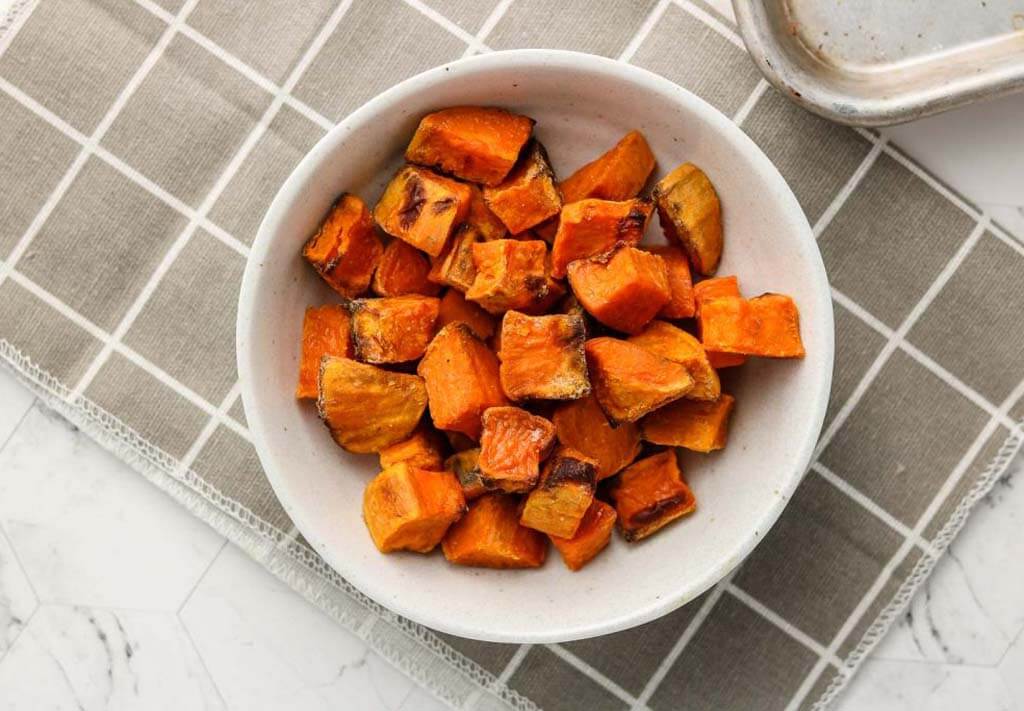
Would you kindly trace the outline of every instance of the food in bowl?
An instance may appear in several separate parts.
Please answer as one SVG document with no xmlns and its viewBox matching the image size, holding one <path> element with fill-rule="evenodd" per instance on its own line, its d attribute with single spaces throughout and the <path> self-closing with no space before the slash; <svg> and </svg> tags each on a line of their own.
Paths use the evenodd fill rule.
<svg viewBox="0 0 1024 711">
<path fill-rule="evenodd" d="M 464 106 L 433 112 L 421 120 L 399 169 L 372 210 L 357 196 L 343 193 L 302 251 L 306 259 L 343 302 L 307 308 L 303 329 L 297 398 L 312 399 L 335 441 L 349 452 L 378 454 L 381 471 L 365 488 L 362 514 L 375 546 L 383 553 L 402 550 L 426 553 L 440 545 L 449 563 L 498 568 L 531 568 L 543 565 L 550 540 L 571 571 L 582 568 L 605 548 L 616 526 L 626 541 L 638 541 L 696 511 L 698 501 L 679 468 L 675 447 L 705 453 L 725 448 L 735 399 L 722 391 L 718 369 L 741 366 L 748 357 L 803 358 L 798 306 L 781 293 L 744 299 L 735 276 L 715 276 L 724 246 L 721 207 L 714 185 L 699 167 L 685 162 L 659 180 L 649 198 L 639 196 L 656 165 L 642 133 L 633 130 L 607 151 L 559 183 L 543 146 L 532 135 L 534 120 L 500 108 Z M 655 209 L 668 244 L 649 248 L 640 244 Z"/>
</svg>

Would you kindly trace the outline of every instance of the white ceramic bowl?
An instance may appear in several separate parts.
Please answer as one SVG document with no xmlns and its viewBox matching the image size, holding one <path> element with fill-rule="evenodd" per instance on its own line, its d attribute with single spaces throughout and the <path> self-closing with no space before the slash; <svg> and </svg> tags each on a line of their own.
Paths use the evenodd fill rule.
<svg viewBox="0 0 1024 711">
<path fill-rule="evenodd" d="M 803 212 L 783 179 L 759 148 L 725 116 L 691 93 L 652 73 L 604 58 L 562 51 L 525 50 L 495 53 L 454 62 L 408 79 L 362 106 L 324 137 L 286 180 L 263 221 L 244 274 L 237 325 L 238 364 L 247 419 L 263 466 L 287 513 L 321 556 L 350 582 L 382 605 L 432 628 L 465 637 L 502 642 L 564 641 L 614 632 L 654 619 L 694 599 L 738 565 L 775 522 L 809 463 L 827 405 L 833 357 L 833 322 L 828 284 L 820 255 Z M 719 274 L 738 274 L 745 295 L 773 291 L 791 294 L 800 308 L 807 358 L 799 361 L 750 360 L 728 384 L 737 401 L 728 448 L 711 456 L 683 455 L 681 464 L 700 504 L 697 512 L 638 544 L 627 544 L 615 535 L 609 549 L 578 573 L 568 572 L 554 550 L 541 570 L 501 571 L 451 566 L 438 551 L 431 555 L 377 553 L 359 514 L 364 484 L 378 471 L 376 456 L 348 454 L 335 445 L 310 404 L 293 399 L 304 307 L 337 299 L 300 257 L 300 249 L 340 191 L 356 192 L 372 206 L 396 167 L 421 115 L 438 108 L 469 104 L 504 106 L 537 119 L 536 132 L 562 177 L 606 149 L 631 128 L 642 130 L 658 159 L 657 176 L 687 160 L 701 165 L 719 190 L 725 219 L 725 250 Z M 660 240 L 656 219 L 647 237 Z"/>
</svg>

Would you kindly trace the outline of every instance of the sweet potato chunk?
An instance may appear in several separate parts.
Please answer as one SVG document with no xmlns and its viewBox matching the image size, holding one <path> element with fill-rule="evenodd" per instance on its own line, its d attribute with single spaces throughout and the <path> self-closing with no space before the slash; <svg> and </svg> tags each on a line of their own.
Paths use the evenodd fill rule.
<svg viewBox="0 0 1024 711">
<path fill-rule="evenodd" d="M 724 448 L 726 444 L 729 420 L 734 404 L 734 397 L 723 393 L 717 401 L 706 401 L 678 400 L 644 417 L 640 422 L 641 431 L 644 439 L 655 444 L 675 446 L 699 452 L 708 452 Z"/>
<path fill-rule="evenodd" d="M 574 536 L 593 500 L 596 481 L 596 462 L 582 454 L 570 449 L 562 449 L 549 459 L 537 485 L 526 498 L 520 517 L 520 524 L 554 536 L 569 538 Z"/>
<path fill-rule="evenodd" d="M 688 260 L 685 254 L 681 249 L 671 246 L 660 246 L 648 248 L 651 252 L 661 257 L 665 262 L 671 297 L 669 301 L 659 312 L 658 317 L 669 319 L 680 319 L 693 317 L 695 313 L 695 304 L 694 289 Z"/>
<path fill-rule="evenodd" d="M 653 321 L 640 333 L 629 337 L 628 341 L 642 347 L 667 359 L 684 365 L 695 382 L 692 388 L 684 397 L 696 400 L 717 400 L 721 392 L 720 380 L 717 373 L 711 365 L 700 341 L 685 331 L 663 321 Z"/>
<path fill-rule="evenodd" d="M 298 385 L 296 389 L 296 399 L 312 399 L 317 397 L 317 382 L 322 358 L 326 356 L 351 357 L 353 353 L 351 342 L 349 313 L 344 306 L 333 304 L 317 307 L 306 308 L 303 324 Z"/>
<path fill-rule="evenodd" d="M 733 276 L 725 276 L 702 280 L 694 286 L 694 295 L 695 313 L 699 324 L 700 308 L 702 303 L 713 298 L 724 297 L 741 297 L 737 277 Z M 705 347 L 711 365 L 717 369 L 741 365 L 746 362 L 746 356 L 732 353 L 722 353 L 710 350 Z"/>
<path fill-rule="evenodd" d="M 501 385 L 507 396 L 513 400 L 537 399 L 572 400 L 588 394 L 590 390 L 584 351 L 585 325 L 582 316 L 575 315 L 528 316 L 515 311 L 507 311 L 502 322 L 499 357 Z"/>
<path fill-rule="evenodd" d="M 444 444 L 440 434 L 428 425 L 421 423 L 408 438 L 383 449 L 379 452 L 379 457 L 381 469 L 386 469 L 396 464 L 404 462 L 413 467 L 435 471 L 442 469 Z"/>
<path fill-rule="evenodd" d="M 432 167 L 467 181 L 489 185 L 498 185 L 512 169 L 522 148 L 532 133 L 534 120 L 499 108 L 485 107 L 453 107 L 434 112 L 423 117 L 405 153 L 406 161 Z"/>
<path fill-rule="evenodd" d="M 509 493 L 527 492 L 536 485 L 539 475 L 539 463 L 547 454 L 554 440 L 555 434 L 554 426 L 548 420 L 516 407 L 492 407 L 484 412 L 479 463 L 484 484 L 489 487 Z"/>
<path fill-rule="evenodd" d="M 719 199 L 712 183 L 698 167 L 690 163 L 685 163 L 674 170 L 657 183 L 653 193 L 663 231 L 669 240 L 680 245 L 686 252 L 694 269 L 702 275 L 712 275 L 717 268 L 721 255 L 723 243 L 721 209 Z"/>
<path fill-rule="evenodd" d="M 445 469 L 455 475 L 459 482 L 466 500 L 472 501 L 486 493 L 490 490 L 484 485 L 478 463 L 480 452 L 479 447 L 459 452 L 449 457 L 445 462 Z"/>
<path fill-rule="evenodd" d="M 568 278 L 576 297 L 589 314 L 611 328 L 628 333 L 637 333 L 652 319 L 671 298 L 665 264 L 661 257 L 626 245 L 621 245 L 611 252 L 584 260 L 576 260 L 568 266 Z"/>
<path fill-rule="evenodd" d="M 303 250 L 303 256 L 335 291 L 347 297 L 355 297 L 365 292 L 370 284 L 371 278 L 383 251 L 383 247 L 376 233 L 371 216 L 364 202 L 355 195 L 344 193 L 335 202 L 319 229 L 306 243 Z"/>
<path fill-rule="evenodd" d="M 655 165 L 655 158 L 641 132 L 634 130 L 626 134 L 614 147 L 593 161 L 580 168 L 561 184 L 564 202 L 569 203 L 588 198 L 598 198 L 606 200 L 620 201 L 636 196 L 644 186 Z"/>
<path fill-rule="evenodd" d="M 431 260 L 432 264 L 427 278 L 434 283 L 447 285 L 464 293 L 471 287 L 476 276 L 476 267 L 473 260 L 472 245 L 481 240 L 479 229 L 467 223 L 461 226 L 448 242 L 441 254 Z"/>
<path fill-rule="evenodd" d="M 684 365 L 673 362 L 632 343 L 608 337 L 590 339 L 586 344 L 587 363 L 593 389 L 597 400 L 612 426 L 627 422 L 634 422 L 647 413 L 683 396 L 693 387 L 693 380 Z"/>
<path fill-rule="evenodd" d="M 546 244 L 540 240 L 526 241 L 502 239 L 488 242 L 472 244 L 473 258 L 477 273 L 472 286 L 466 293 L 466 298 L 477 303 L 491 314 L 500 314 L 512 309 L 528 313 L 542 312 L 564 294 L 564 289 L 550 277 Z"/>
<path fill-rule="evenodd" d="M 649 200 L 637 198 L 623 201 L 612 201 L 596 199 L 586 199 L 567 204 L 562 209 L 552 249 L 552 274 L 559 278 L 565 276 L 568 264 L 575 260 L 593 256 L 609 251 L 620 241 L 634 246 L 642 239 L 654 206 Z"/>
<path fill-rule="evenodd" d="M 452 288 L 447 291 L 441 300 L 437 322 L 437 329 L 442 328 L 450 323 L 460 321 L 467 324 L 476 336 L 482 340 L 489 338 L 495 333 L 497 329 L 494 318 L 476 304 L 466 300 L 462 293 L 456 289 Z"/>
<path fill-rule="evenodd" d="M 609 491 L 616 507 L 620 530 L 626 540 L 632 542 L 645 538 L 671 522 L 696 510 L 696 498 L 682 477 L 674 450 L 667 450 L 658 454 L 639 460 L 623 471 Z"/>
<path fill-rule="evenodd" d="M 337 443 L 349 452 L 360 453 L 377 452 L 408 437 L 417 425 L 427 405 L 427 391 L 423 379 L 419 376 L 392 372 L 346 358 L 324 357 L 321 367 L 317 405 L 320 417 Z"/>
<path fill-rule="evenodd" d="M 702 336 L 707 348 L 720 352 L 777 358 L 803 358 L 805 353 L 800 334 L 798 309 L 790 297 L 779 294 L 765 294 L 750 300 L 734 297 L 712 299 L 702 304 L 700 322 Z"/>
<path fill-rule="evenodd" d="M 423 354 L 433 335 L 439 309 L 439 299 L 432 297 L 409 295 L 389 298 L 355 300 L 351 302 L 353 340 L 357 359 L 371 363 L 399 363 L 417 359 Z"/>
<path fill-rule="evenodd" d="M 452 564 L 492 568 L 534 568 L 543 565 L 546 556 L 547 538 L 539 532 L 520 525 L 518 519 L 518 500 L 514 497 L 501 494 L 488 494 L 471 503 L 466 514 L 450 528 L 442 541 L 442 549 L 447 560 Z"/>
<path fill-rule="evenodd" d="M 393 177 L 374 209 L 374 218 L 384 231 L 435 257 L 441 253 L 455 227 L 463 222 L 468 213 L 471 196 L 470 186 L 441 176 L 426 169 L 413 166 L 405 166 Z"/>
<path fill-rule="evenodd" d="M 473 332 L 464 322 L 454 322 L 441 329 L 430 343 L 417 369 L 418 374 L 423 377 L 429 397 L 431 418 L 438 429 L 460 432 L 475 440 L 479 439 L 482 427 L 482 414 L 489 408 L 509 404 L 500 386 L 498 358 Z"/>
<path fill-rule="evenodd" d="M 364 492 L 363 517 L 374 543 L 383 554 L 403 549 L 427 554 L 441 541 L 448 529 L 467 509 L 461 488 L 453 475 L 448 472 L 422 469 L 403 462 L 386 468 L 370 481 Z"/>
<path fill-rule="evenodd" d="M 508 235 L 508 231 L 504 224 L 490 209 L 487 205 L 482 191 L 476 184 L 470 185 L 471 197 L 466 222 L 478 230 L 483 241 L 488 241 L 504 238 Z"/>
<path fill-rule="evenodd" d="M 534 139 L 525 149 L 516 166 L 501 183 L 492 187 L 485 187 L 482 192 L 487 205 L 512 234 L 520 233 L 558 213 L 562 206 L 561 195 L 555 181 L 553 172 L 543 145 Z"/>
<path fill-rule="evenodd" d="M 563 445 L 579 451 L 596 462 L 596 472 L 598 481 L 612 476 L 635 459 L 641 448 L 639 430 L 635 424 L 627 422 L 613 428 L 593 394 L 578 400 L 562 405 L 554 412 L 553 419 L 558 440 Z"/>
<path fill-rule="evenodd" d="M 562 538 L 551 536 L 551 542 L 561 555 L 566 566 L 575 571 L 582 568 L 608 545 L 618 515 L 613 507 L 599 500 L 594 499 L 579 525 L 575 534 L 570 538 Z"/>
<path fill-rule="evenodd" d="M 427 280 L 431 265 L 426 255 L 403 241 L 395 239 L 385 249 L 372 279 L 372 291 L 380 296 L 390 297 L 414 294 L 433 296 L 440 292 L 440 285 Z"/>
</svg>

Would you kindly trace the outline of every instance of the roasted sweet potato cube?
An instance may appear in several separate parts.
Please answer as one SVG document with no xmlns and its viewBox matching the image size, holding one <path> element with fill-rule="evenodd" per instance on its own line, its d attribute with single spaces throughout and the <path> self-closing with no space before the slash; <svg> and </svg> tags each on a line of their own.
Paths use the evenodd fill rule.
<svg viewBox="0 0 1024 711">
<path fill-rule="evenodd" d="M 534 120 L 499 108 L 463 106 L 444 109 L 424 116 L 406 150 L 405 157 L 410 162 L 433 167 L 467 181 L 489 185 L 498 185 L 512 169 L 524 145 L 531 136 Z"/>
<path fill-rule="evenodd" d="M 479 229 L 467 223 L 461 226 L 452 237 L 440 255 L 431 260 L 432 264 L 427 278 L 434 283 L 447 285 L 464 293 L 472 286 L 476 276 L 476 268 L 473 258 L 472 245 L 481 240 Z"/>
<path fill-rule="evenodd" d="M 717 400 L 721 392 L 720 380 L 717 373 L 711 365 L 700 341 L 691 334 L 663 321 L 651 321 L 641 333 L 628 337 L 629 341 L 667 359 L 684 365 L 695 382 L 693 387 L 684 397 L 697 400 Z"/>
<path fill-rule="evenodd" d="M 567 204 L 562 209 L 552 248 L 552 274 L 556 277 L 563 277 L 570 262 L 608 252 L 620 242 L 632 245 L 639 243 L 643 236 L 653 210 L 653 205 L 648 199 L 636 198 L 623 201 L 612 201 L 596 199 L 586 199 Z"/>
<path fill-rule="evenodd" d="M 450 527 L 442 542 L 442 549 L 447 560 L 452 564 L 492 568 L 533 568 L 541 566 L 545 560 L 547 548 L 547 538 L 539 532 L 520 525 L 518 519 L 518 501 L 515 497 L 493 492 L 481 497 L 470 504 L 467 512 L 460 520 Z"/>
<path fill-rule="evenodd" d="M 377 452 L 407 438 L 417 425 L 427 405 L 427 392 L 423 378 L 416 375 L 396 373 L 346 358 L 325 357 L 321 365 L 317 406 L 320 415 L 336 442 L 346 450 L 357 453 Z"/>
<path fill-rule="evenodd" d="M 546 463 L 537 486 L 526 497 L 520 517 L 520 524 L 554 536 L 569 538 L 574 536 L 594 497 L 596 481 L 596 462 L 575 450 L 564 449 L 555 453 Z"/>
<path fill-rule="evenodd" d="M 460 290 L 452 288 L 447 291 L 441 300 L 437 322 L 437 329 L 442 328 L 453 322 L 462 322 L 467 324 L 476 336 L 482 340 L 489 338 L 498 330 L 494 318 L 475 303 L 467 301 Z"/>
<path fill-rule="evenodd" d="M 430 343 L 417 369 L 418 374 L 423 377 L 429 397 L 431 418 L 438 429 L 460 432 L 475 440 L 480 438 L 483 412 L 492 407 L 507 405 L 508 401 L 501 388 L 498 357 L 476 336 L 468 325 L 462 322 L 454 322 L 441 329 Z"/>
<path fill-rule="evenodd" d="M 580 315 L 566 315 L 528 316 L 515 311 L 508 311 L 502 321 L 499 357 L 501 384 L 507 396 L 513 400 L 539 399 L 562 400 L 576 399 L 589 393 L 590 386 L 587 374 L 584 346 L 586 336 L 584 320 Z"/>
<path fill-rule="evenodd" d="M 721 208 L 718 196 L 711 182 L 701 169 L 690 163 L 685 163 L 674 170 L 658 182 L 653 192 L 662 228 L 667 238 L 684 249 L 694 269 L 702 275 L 714 274 L 720 260 L 723 244 Z"/>
<path fill-rule="evenodd" d="M 566 566 L 575 571 L 580 569 L 596 556 L 608 545 L 617 517 L 615 509 L 607 503 L 594 499 L 584 516 L 574 536 L 568 538 L 550 537 L 553 545 L 560 553 Z"/>
<path fill-rule="evenodd" d="M 534 139 L 524 150 L 517 164 L 501 183 L 483 189 L 484 198 L 488 207 L 513 234 L 520 233 L 557 214 L 562 206 L 561 196 L 546 152 L 542 144 Z"/>
<path fill-rule="evenodd" d="M 658 246 L 649 248 L 651 252 L 661 257 L 665 262 L 671 297 L 669 301 L 659 312 L 658 316 L 667 319 L 677 319 L 690 318 L 695 315 L 695 304 L 694 289 L 688 259 L 682 250 L 673 246 Z"/>
<path fill-rule="evenodd" d="M 444 440 L 438 432 L 427 424 L 421 423 L 408 438 L 382 449 L 379 453 L 380 467 L 386 469 L 396 464 L 404 462 L 413 467 L 435 471 L 443 469 Z"/>
<path fill-rule="evenodd" d="M 632 542 L 645 538 L 676 519 L 693 512 L 696 508 L 696 499 L 683 478 L 678 464 L 675 450 L 667 450 L 635 462 L 621 473 L 609 491 L 616 508 L 620 530 L 626 540 Z"/>
<path fill-rule="evenodd" d="M 303 250 L 303 256 L 335 291 L 347 297 L 355 297 L 365 292 L 370 285 L 372 275 L 384 250 L 365 203 L 355 195 L 346 193 L 341 195 L 331 208 L 320 228 L 306 243 Z"/>
<path fill-rule="evenodd" d="M 396 363 L 414 360 L 422 356 L 434 333 L 440 300 L 434 297 L 409 295 L 397 297 L 355 300 L 351 302 L 353 342 L 357 359 L 369 363 Z"/>
<path fill-rule="evenodd" d="M 703 280 L 694 285 L 694 295 L 695 313 L 699 323 L 700 307 L 703 302 L 712 298 L 725 297 L 741 297 L 737 277 L 731 276 L 717 277 Z M 742 365 L 746 360 L 746 356 L 732 353 L 722 353 L 710 350 L 705 347 L 711 365 L 717 369 Z"/>
<path fill-rule="evenodd" d="M 654 168 L 655 158 L 641 132 L 634 130 L 626 134 L 614 147 L 593 161 L 580 168 L 561 184 L 564 202 L 568 203 L 590 198 L 619 201 L 634 197 L 640 192 Z"/>
<path fill-rule="evenodd" d="M 305 312 L 303 323 L 298 384 L 296 390 L 296 397 L 300 399 L 313 399 L 317 397 L 317 383 L 322 357 L 327 356 L 351 357 L 353 353 L 350 330 L 350 315 L 343 305 L 330 304 L 318 307 L 308 307 Z"/>
<path fill-rule="evenodd" d="M 627 422 L 613 427 L 606 417 L 595 396 L 592 394 L 578 400 L 561 405 L 554 413 L 552 419 L 559 442 L 563 445 L 579 451 L 596 462 L 596 474 L 599 481 L 613 475 L 634 460 L 640 452 L 641 444 L 639 430 L 635 424 Z"/>
<path fill-rule="evenodd" d="M 386 297 L 392 297 L 413 294 L 433 296 L 439 293 L 441 286 L 427 279 L 431 266 L 429 260 L 425 254 L 405 242 L 395 239 L 385 249 L 372 279 L 372 289 L 375 294 Z"/>
<path fill-rule="evenodd" d="M 374 209 L 374 219 L 384 231 L 435 257 L 440 254 L 456 226 L 463 222 L 468 213 L 471 196 L 470 186 L 444 177 L 424 168 L 413 166 L 405 166 L 397 172 L 388 185 Z"/>
<path fill-rule="evenodd" d="M 577 298 L 586 311 L 599 321 L 613 329 L 636 334 L 652 319 L 671 298 L 666 267 L 661 257 L 626 245 L 621 245 L 614 250 L 598 256 L 570 263 L 568 270 L 569 282 Z"/>
<path fill-rule="evenodd" d="M 481 243 L 475 243 L 472 247 L 477 274 L 472 286 L 466 293 L 466 298 L 477 303 L 491 314 L 501 314 L 509 310 L 517 310 L 526 313 L 538 313 L 544 311 L 564 294 L 564 289 L 550 277 L 546 244 L 540 240 L 526 241 L 502 239 Z"/>
<path fill-rule="evenodd" d="M 489 491 L 482 481 L 479 463 L 480 448 L 474 448 L 455 453 L 445 461 L 445 469 L 452 472 L 458 480 L 462 488 L 465 497 L 467 501 L 475 500 Z"/>
<path fill-rule="evenodd" d="M 685 366 L 667 359 L 629 342 L 607 337 L 599 337 L 586 342 L 586 355 L 593 391 L 599 404 L 613 426 L 626 422 L 634 422 L 647 413 L 683 396 L 693 387 L 693 380 Z"/>
<path fill-rule="evenodd" d="M 476 184 L 470 184 L 471 196 L 466 223 L 473 226 L 479 233 L 482 241 L 488 241 L 505 238 L 508 234 L 508 230 L 504 224 L 490 209 L 487 205 L 482 190 Z"/>
<path fill-rule="evenodd" d="M 707 348 L 719 352 L 777 358 L 803 358 L 805 353 L 800 334 L 799 312 L 791 297 L 779 294 L 765 294 L 750 300 L 734 297 L 712 299 L 702 304 L 700 322 L 702 337 Z"/>
<path fill-rule="evenodd" d="M 440 542 L 449 528 L 466 510 L 466 503 L 460 485 L 450 472 L 428 470 L 416 467 L 406 462 L 400 462 L 384 469 L 366 486 L 363 501 L 363 517 L 374 543 L 382 553 L 405 550 L 423 553 L 429 552 Z"/>
<path fill-rule="evenodd" d="M 480 440 L 481 448 L 479 463 L 484 484 L 488 487 L 510 493 L 519 493 L 531 490 L 536 484 L 540 475 L 539 465 L 549 451 L 554 441 L 555 429 L 550 421 L 517 407 L 491 407 L 483 413 L 483 429 Z"/>
<path fill-rule="evenodd" d="M 733 397 L 723 393 L 717 401 L 678 400 L 644 417 L 640 422 L 641 433 L 644 439 L 655 444 L 680 447 L 699 452 L 708 452 L 724 448 L 727 438 L 729 421 L 735 401 Z"/>
</svg>

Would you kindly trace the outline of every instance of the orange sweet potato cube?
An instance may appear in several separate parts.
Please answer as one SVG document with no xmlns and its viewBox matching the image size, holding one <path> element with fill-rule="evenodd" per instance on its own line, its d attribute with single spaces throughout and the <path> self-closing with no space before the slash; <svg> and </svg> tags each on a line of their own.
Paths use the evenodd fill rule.
<svg viewBox="0 0 1024 711">
<path fill-rule="evenodd" d="M 448 472 L 422 469 L 403 462 L 386 468 L 370 481 L 364 492 L 363 517 L 374 543 L 383 554 L 403 549 L 427 554 L 441 541 L 450 526 L 467 510 L 461 488 L 453 475 Z"/>
<path fill-rule="evenodd" d="M 609 491 L 617 511 L 620 530 L 626 540 L 632 542 L 645 538 L 671 522 L 696 510 L 696 498 L 682 477 L 678 464 L 675 450 L 668 450 L 637 461 L 622 472 Z"/>
<path fill-rule="evenodd" d="M 432 264 L 427 278 L 434 283 L 447 285 L 464 293 L 471 287 L 477 272 L 473 257 L 472 245 L 482 240 L 479 230 L 471 224 L 466 223 L 459 228 L 448 242 L 441 254 L 431 260 Z"/>
<path fill-rule="evenodd" d="M 445 462 L 445 469 L 452 472 L 458 480 L 467 501 L 472 501 L 488 492 L 488 488 L 484 485 L 479 467 L 480 448 L 473 448 L 458 452 L 449 457 Z"/>
<path fill-rule="evenodd" d="M 539 399 L 560 400 L 573 400 L 590 393 L 584 349 L 586 331 L 583 318 L 578 315 L 566 315 L 528 316 L 515 311 L 507 311 L 502 321 L 499 356 L 501 384 L 507 396 L 513 400 Z"/>
<path fill-rule="evenodd" d="M 549 421 L 518 407 L 491 407 L 483 413 L 483 429 L 480 440 L 481 450 L 479 461 L 483 481 L 486 486 L 509 493 L 519 493 L 528 491 L 536 485 L 540 473 L 539 465 L 551 448 L 555 435 L 554 425 Z"/>
<path fill-rule="evenodd" d="M 547 548 L 547 538 L 539 532 L 520 525 L 518 519 L 518 501 L 515 497 L 493 492 L 481 497 L 470 504 L 468 511 L 460 520 L 450 527 L 442 542 L 442 549 L 447 560 L 452 564 L 492 568 L 533 568 L 541 566 L 545 560 Z"/>
<path fill-rule="evenodd" d="M 697 400 L 717 400 L 721 392 L 720 380 L 717 373 L 711 365 L 700 341 L 691 334 L 663 321 L 651 321 L 641 333 L 628 337 L 629 341 L 667 359 L 684 365 L 695 382 L 693 387 L 684 397 Z"/>
<path fill-rule="evenodd" d="M 741 297 L 737 277 L 731 276 L 717 277 L 703 280 L 694 285 L 694 297 L 695 313 L 699 323 L 700 307 L 703 302 L 712 298 L 723 297 Z M 717 369 L 741 365 L 746 362 L 746 356 L 738 354 L 717 352 L 705 348 L 711 365 Z"/>
<path fill-rule="evenodd" d="M 347 297 L 355 297 L 365 292 L 370 284 L 373 273 L 382 254 L 383 247 L 374 227 L 369 211 L 361 199 L 354 195 L 347 193 L 341 195 L 331 208 L 320 228 L 306 243 L 303 250 L 303 256 L 335 291 Z"/>
<path fill-rule="evenodd" d="M 517 164 L 500 184 L 482 189 L 487 206 L 513 234 L 521 233 L 558 213 L 562 206 L 561 196 L 544 147 L 535 139 L 525 149 Z"/>
<path fill-rule="evenodd" d="M 432 167 L 467 181 L 489 185 L 498 185 L 512 169 L 531 134 L 534 120 L 499 108 L 462 106 L 444 109 L 424 116 L 406 150 L 405 157 L 409 162 Z"/>
<path fill-rule="evenodd" d="M 671 246 L 658 246 L 649 248 L 651 252 L 661 257 L 665 262 L 671 296 L 669 301 L 661 310 L 657 316 L 667 319 L 680 319 L 693 317 L 696 309 L 693 284 L 688 260 L 685 254 L 681 249 Z"/>
<path fill-rule="evenodd" d="M 421 423 L 408 438 L 383 449 L 379 452 L 380 468 L 386 469 L 396 464 L 404 462 L 413 467 L 435 471 L 442 469 L 444 444 L 441 434 L 425 423 Z"/>
<path fill-rule="evenodd" d="M 503 222 L 491 210 L 487 205 L 482 191 L 476 184 L 470 184 L 471 196 L 466 223 L 473 226 L 478 232 L 482 241 L 489 241 L 507 237 L 508 231 Z"/>
<path fill-rule="evenodd" d="M 415 295 L 395 297 L 353 300 L 350 304 L 353 340 L 356 356 L 360 360 L 370 363 L 396 363 L 414 360 L 422 356 L 433 335 L 439 310 L 439 298 Z"/>
<path fill-rule="evenodd" d="M 641 132 L 635 130 L 629 132 L 611 149 L 593 161 L 580 168 L 561 184 L 564 202 L 569 203 L 588 198 L 595 198 L 618 201 L 629 199 L 637 195 L 643 187 L 654 168 L 655 158 Z"/>
<path fill-rule="evenodd" d="M 472 244 L 473 258 L 477 273 L 473 284 L 466 293 L 466 298 L 477 303 L 491 314 L 501 314 L 509 310 L 517 310 L 526 313 L 538 313 L 544 311 L 564 294 L 564 289 L 549 275 L 547 245 L 540 240 L 523 241 L 511 239 L 501 239 L 488 242 Z"/>
<path fill-rule="evenodd" d="M 595 557 L 608 545 L 617 517 L 615 509 L 605 502 L 594 499 L 579 525 L 574 536 L 568 538 L 550 537 L 552 544 L 560 553 L 566 566 L 573 571 L 579 570 Z"/>
<path fill-rule="evenodd" d="M 735 297 L 711 299 L 701 305 L 700 326 L 704 344 L 708 349 L 720 352 L 776 358 L 803 358 L 805 353 L 800 334 L 799 312 L 791 297 L 779 294 L 765 294 L 749 300 Z"/>
<path fill-rule="evenodd" d="M 634 423 L 626 422 L 614 427 L 607 419 L 595 396 L 591 395 L 562 405 L 554 412 L 552 419 L 558 440 L 562 445 L 575 449 L 596 462 L 596 474 L 599 481 L 615 474 L 637 457 L 641 449 L 639 429 Z"/>
<path fill-rule="evenodd" d="M 714 274 L 720 260 L 723 244 L 721 208 L 718 196 L 711 182 L 701 169 L 690 163 L 685 163 L 674 170 L 658 182 L 653 192 L 662 228 L 669 241 L 680 245 L 686 252 L 694 269 L 702 275 Z"/>
<path fill-rule="evenodd" d="M 494 317 L 472 302 L 467 301 L 459 290 L 453 288 L 446 291 L 441 300 L 437 322 L 437 328 L 441 329 L 451 323 L 460 321 L 467 324 L 476 336 L 482 340 L 489 338 L 496 332 L 497 328 Z"/>
<path fill-rule="evenodd" d="M 353 353 L 351 342 L 349 313 L 343 305 L 330 304 L 318 307 L 308 307 L 305 312 L 303 324 L 298 385 L 296 389 L 296 399 L 313 399 L 317 397 L 317 384 L 322 358 L 326 356 L 351 357 Z"/>
<path fill-rule="evenodd" d="M 723 393 L 717 401 L 678 400 L 644 417 L 640 422 L 641 433 L 644 439 L 655 444 L 680 447 L 699 452 L 708 452 L 724 448 L 727 439 L 729 421 L 735 402 L 733 396 Z"/>
<path fill-rule="evenodd" d="M 585 199 L 565 205 L 562 209 L 552 248 L 552 274 L 559 278 L 563 277 L 570 262 L 607 252 L 620 242 L 632 245 L 639 243 L 643 236 L 653 210 L 653 203 L 646 199 L 636 198 L 622 201 L 612 201 L 596 199 Z"/>
<path fill-rule="evenodd" d="M 672 401 L 684 396 L 693 387 L 693 380 L 685 367 L 629 342 L 607 337 L 599 337 L 588 341 L 585 348 L 592 387 L 597 400 L 612 426 L 627 422 L 634 422 L 644 415 Z"/>
<path fill-rule="evenodd" d="M 471 196 L 470 186 L 439 175 L 427 169 L 414 166 L 405 166 L 397 172 L 388 185 L 374 209 L 374 218 L 379 226 L 387 233 L 434 257 L 440 255 L 456 226 L 463 222 L 468 213 Z"/>
<path fill-rule="evenodd" d="M 479 439 L 482 427 L 482 416 L 488 408 L 507 405 L 508 401 L 501 389 L 497 356 L 481 341 L 464 322 L 454 322 L 441 329 L 430 343 L 417 369 L 418 374 L 423 377 L 429 399 L 431 418 L 438 429 L 460 432 L 475 440 Z"/>
<path fill-rule="evenodd" d="M 372 291 L 379 296 L 390 297 L 414 294 L 433 296 L 440 292 L 440 286 L 427 279 L 431 266 L 426 255 L 405 242 L 395 239 L 385 249 L 372 279 Z"/>
<path fill-rule="evenodd" d="M 570 263 L 568 271 L 569 282 L 577 298 L 586 311 L 599 321 L 613 329 L 629 333 L 637 333 L 652 319 L 671 298 L 666 267 L 661 257 L 626 245 L 621 245 L 614 250 L 598 256 Z"/>
<path fill-rule="evenodd" d="M 526 497 L 520 517 L 520 524 L 551 535 L 566 538 L 574 536 L 593 500 L 596 483 L 596 463 L 582 454 L 570 449 L 564 449 L 559 451 L 548 460 L 537 485 Z"/>
</svg>

